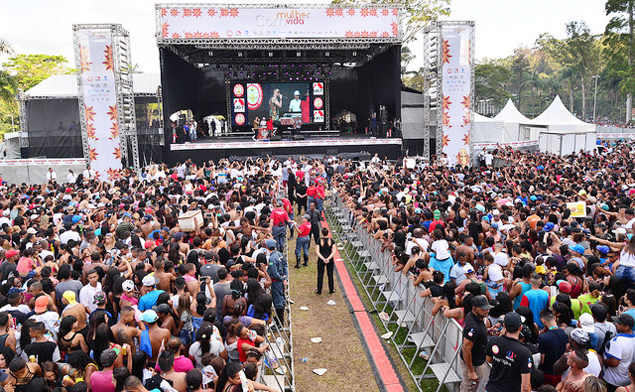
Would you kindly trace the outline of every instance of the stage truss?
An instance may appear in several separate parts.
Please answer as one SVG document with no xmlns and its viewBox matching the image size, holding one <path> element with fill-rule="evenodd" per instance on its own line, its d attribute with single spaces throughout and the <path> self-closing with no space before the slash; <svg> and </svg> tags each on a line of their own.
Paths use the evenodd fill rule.
<svg viewBox="0 0 635 392">
<path fill-rule="evenodd" d="M 119 24 L 79 24 L 73 26 L 74 45 L 76 69 L 81 69 L 79 37 L 79 30 L 93 29 L 98 30 L 110 30 L 112 37 L 116 98 L 118 108 L 117 113 L 119 132 L 119 140 L 122 157 L 128 159 L 130 151 L 132 158 L 132 165 L 127 161 L 127 166 L 133 166 L 135 170 L 139 170 L 140 166 L 139 153 L 136 126 L 136 117 L 134 107 L 134 98 L 132 76 L 132 69 L 130 63 L 130 52 L 129 33 Z M 88 159 L 90 151 L 86 126 L 85 100 L 83 93 L 83 83 L 81 73 L 77 72 L 79 114 L 82 130 L 81 134 L 84 157 Z"/>
</svg>

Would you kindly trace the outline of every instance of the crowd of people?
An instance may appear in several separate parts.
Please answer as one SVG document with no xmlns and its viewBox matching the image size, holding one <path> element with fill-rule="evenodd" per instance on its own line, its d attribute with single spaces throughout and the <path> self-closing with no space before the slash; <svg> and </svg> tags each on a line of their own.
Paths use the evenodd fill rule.
<svg viewBox="0 0 635 392">
<path fill-rule="evenodd" d="M 461 391 L 476 391 L 483 381 L 487 391 L 635 391 L 635 337 L 633 333 L 635 310 L 635 206 L 634 150 L 630 144 L 617 142 L 605 146 L 604 152 L 581 152 L 565 157 L 500 149 L 493 154 L 506 164 L 495 169 L 490 162 L 482 167 L 452 167 L 434 163 L 410 169 L 405 165 L 392 166 L 383 162 L 359 165 L 330 180 L 334 190 L 349 209 L 356 223 L 363 225 L 391 256 L 395 271 L 406 274 L 434 304 L 433 313 L 456 319 L 464 328 L 460 360 L 463 371 Z M 488 380 L 482 379 L 486 361 L 492 365 Z"/>
<path fill-rule="evenodd" d="M 129 391 L 276 391 L 280 389 L 256 382 L 263 365 L 268 371 L 284 375 L 288 370 L 266 343 L 285 329 L 286 288 L 289 274 L 286 257 L 287 239 L 297 234 L 297 269 L 308 263 L 310 235 L 318 241 L 321 233 L 310 225 L 321 220 L 327 168 L 322 161 L 301 159 L 283 162 L 270 158 L 237 162 L 208 163 L 198 166 L 189 161 L 171 168 L 154 164 L 137 173 L 125 170 L 116 182 L 99 181 L 90 166 L 72 182 L 57 181 L 57 175 L 49 174 L 46 184 L 3 184 L 0 188 L 0 384 L 7 391 L 94 391 L 98 392 Z M 329 272 L 329 290 L 333 293 L 332 266 L 333 240 L 321 242 L 320 264 Z M 189 219 L 190 231 L 181 228 L 183 217 L 197 211 L 202 214 Z M 295 208 L 299 217 L 295 224 Z"/>
</svg>

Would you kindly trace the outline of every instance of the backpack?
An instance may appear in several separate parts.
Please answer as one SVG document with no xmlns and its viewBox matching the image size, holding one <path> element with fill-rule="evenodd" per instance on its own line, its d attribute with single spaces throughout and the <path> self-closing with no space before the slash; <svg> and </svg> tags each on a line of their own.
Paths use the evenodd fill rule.
<svg viewBox="0 0 635 392">
<path fill-rule="evenodd" d="M 608 342 L 612 339 L 613 335 L 611 331 L 607 330 L 606 332 L 605 330 L 604 340 L 603 340 L 601 345 L 597 347 L 597 353 L 601 356 L 603 356 L 605 352 Z"/>
</svg>

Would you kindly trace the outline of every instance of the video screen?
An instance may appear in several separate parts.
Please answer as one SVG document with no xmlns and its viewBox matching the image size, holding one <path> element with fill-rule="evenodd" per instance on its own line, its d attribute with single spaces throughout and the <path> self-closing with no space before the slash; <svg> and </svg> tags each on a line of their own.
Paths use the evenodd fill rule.
<svg viewBox="0 0 635 392">
<path fill-rule="evenodd" d="M 257 118 L 262 119 L 271 119 L 275 122 L 282 122 L 286 119 L 293 118 L 300 118 L 302 123 L 323 122 L 324 86 L 323 82 L 300 82 L 292 83 L 266 82 L 262 83 L 256 82 L 239 82 L 232 85 L 232 111 L 235 125 L 245 125 L 250 124 Z"/>
</svg>

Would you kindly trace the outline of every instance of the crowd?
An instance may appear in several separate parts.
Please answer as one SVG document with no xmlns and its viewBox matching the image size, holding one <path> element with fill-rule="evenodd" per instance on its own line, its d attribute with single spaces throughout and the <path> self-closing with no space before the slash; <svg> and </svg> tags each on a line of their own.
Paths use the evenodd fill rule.
<svg viewBox="0 0 635 392">
<path fill-rule="evenodd" d="M 482 381 L 488 391 L 635 391 L 635 337 L 633 333 L 635 310 L 635 207 L 634 148 L 617 142 L 603 153 L 578 153 L 564 158 L 542 153 L 524 153 L 507 149 L 496 151 L 495 155 L 507 163 L 502 167 L 452 167 L 439 164 L 421 165 L 411 169 L 401 163 L 394 166 L 381 162 L 368 165 L 354 165 L 330 179 L 334 190 L 351 211 L 354 220 L 365 227 L 386 251 L 391 251 L 394 270 L 406 274 L 434 304 L 433 313 L 454 318 L 464 327 L 460 361 L 463 370 L 461 391 L 476 391 Z M 483 380 L 484 362 L 492 365 L 488 380 Z M 569 208 L 581 203 L 581 210 Z"/>
<path fill-rule="evenodd" d="M 286 252 L 288 237 L 298 236 L 296 268 L 307 265 L 310 237 L 320 239 L 319 224 L 328 168 L 322 162 L 305 160 L 250 159 L 244 162 L 224 161 L 197 166 L 189 161 L 171 168 L 154 164 L 137 173 L 122 170 L 120 179 L 113 182 L 100 181 L 90 166 L 74 178 L 75 182 L 58 181 L 52 169 L 45 184 L 1 185 L 0 192 L 0 383 L 5 391 L 94 391 L 98 392 L 129 391 L 275 391 L 279 389 L 257 383 L 258 373 L 264 367 L 281 375 L 289 371 L 275 356 L 266 341 L 286 330 L 285 312 L 288 275 Z M 329 273 L 329 290 L 333 293 L 332 266 L 333 240 L 321 240 L 319 262 Z M 202 214 L 189 220 L 192 230 L 181 230 L 182 219 L 194 211 Z M 302 218 L 294 222 L 295 208 Z"/>
</svg>

